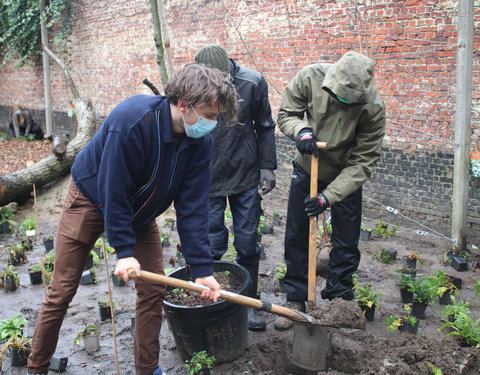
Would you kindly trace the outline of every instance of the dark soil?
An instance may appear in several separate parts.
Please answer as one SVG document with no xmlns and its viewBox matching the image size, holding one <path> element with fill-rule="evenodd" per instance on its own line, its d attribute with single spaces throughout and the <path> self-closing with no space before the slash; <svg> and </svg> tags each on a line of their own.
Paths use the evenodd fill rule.
<svg viewBox="0 0 480 375">
<path fill-rule="evenodd" d="M 325 343 L 328 347 L 325 370 L 317 373 L 323 375 L 341 375 L 350 374 L 369 375 L 378 374 L 405 375 L 434 374 L 429 363 L 443 371 L 443 375 L 478 375 L 480 366 L 479 351 L 471 347 L 461 347 L 459 337 L 446 337 L 446 333 L 438 331 L 442 324 L 440 311 L 442 306 L 436 303 L 427 307 L 425 319 L 420 320 L 418 335 L 386 330 L 384 319 L 392 314 L 401 314 L 403 307 L 398 286 L 399 274 L 394 271 L 402 268 L 401 257 L 414 250 L 422 256 L 424 263 L 417 265 L 417 275 L 425 276 L 441 270 L 463 279 L 463 287 L 454 298 L 470 302 L 470 308 L 475 319 L 479 318 L 479 299 L 475 297 L 474 286 L 480 275 L 474 265 L 478 263 L 478 250 L 471 247 L 468 270 L 460 272 L 443 263 L 444 254 L 453 247 L 450 242 L 440 237 L 420 235 L 415 232 L 417 228 L 408 223 L 402 223 L 396 234 L 389 239 L 380 237 L 374 233 L 372 240 L 358 244 L 363 257 L 357 273 L 361 284 L 370 284 L 374 290 L 381 290 L 387 294 L 380 296 L 380 311 L 376 311 L 373 322 L 365 322 L 354 303 L 336 305 L 321 299 L 320 290 L 326 285 L 323 277 L 317 276 L 317 317 L 343 328 L 326 328 L 328 333 Z M 115 375 L 115 347 L 111 320 L 99 321 L 97 298 L 108 294 L 109 272 L 115 267 L 115 256 L 110 256 L 107 263 L 103 258 L 97 268 L 98 284 L 81 286 L 70 305 L 61 330 L 57 351 L 69 357 L 66 375 L 102 374 Z M 235 361 L 214 366 L 214 375 L 261 375 L 314 374 L 292 364 L 291 359 L 295 341 L 294 330 L 278 331 L 273 328 L 276 315 L 261 311 L 260 315 L 268 324 L 265 332 L 248 332 L 248 345 L 244 353 Z M 28 268 L 40 259 L 40 241 L 35 240 L 33 250 L 28 253 L 27 263 L 16 268 L 20 276 L 20 287 L 13 292 L 0 291 L 1 308 L 0 320 L 22 313 L 28 320 L 24 333 L 31 336 L 44 294 L 43 285 L 30 285 Z M 134 374 L 133 353 L 133 339 L 130 329 L 135 303 L 135 289 L 132 281 L 122 288 L 112 286 L 112 296 L 115 301 L 116 341 L 120 374 Z M 260 264 L 259 291 L 264 302 L 281 305 L 285 302 L 285 295 L 280 292 L 274 269 L 283 261 L 283 242 L 285 227 L 284 223 L 274 227 L 274 233 L 261 237 L 266 257 Z M 32 199 L 17 208 L 17 221 L 34 216 L 36 210 L 40 223 L 40 238 L 56 233 L 56 224 L 68 184 L 68 176 L 38 191 L 38 208 L 34 209 Z M 263 198 L 263 206 L 268 222 L 275 211 L 286 215 L 287 198 L 291 169 L 285 165 L 277 171 L 277 187 Z M 167 323 L 163 324 L 161 334 L 160 364 L 167 375 L 178 375 L 187 373 Z M 101 347 L 98 352 L 87 354 L 82 345 L 73 347 L 73 342 L 79 331 L 88 324 L 97 324 L 101 329 Z M 170 234 L 171 245 L 164 249 L 164 265 L 171 268 L 170 260 L 175 260 L 179 234 L 167 225 L 165 219 L 176 216 L 172 208 L 158 219 L 159 226 Z M 366 225 L 374 228 L 376 219 L 396 223 L 397 217 L 384 211 L 364 211 Z M 374 259 L 380 248 L 395 248 L 399 254 L 393 264 L 386 264 Z M 10 235 L 0 235 L 0 258 L 5 264 L 8 260 L 8 244 L 17 241 Z M 25 374 L 25 369 L 12 369 L 8 352 L 4 356 L 4 369 L 7 374 Z M 235 253 L 232 245 L 223 260 L 235 261 Z M 349 328 L 344 328 L 343 322 L 354 322 Z"/>
<path fill-rule="evenodd" d="M 211 300 L 202 298 L 198 293 L 180 288 L 176 288 L 167 291 L 165 300 L 175 305 L 188 306 L 203 306 L 211 304 Z M 237 293 L 241 290 L 242 282 L 233 274 L 225 271 L 223 272 L 214 272 L 214 276 L 223 291 L 227 291 Z M 192 281 L 191 279 L 186 281 Z"/>
</svg>

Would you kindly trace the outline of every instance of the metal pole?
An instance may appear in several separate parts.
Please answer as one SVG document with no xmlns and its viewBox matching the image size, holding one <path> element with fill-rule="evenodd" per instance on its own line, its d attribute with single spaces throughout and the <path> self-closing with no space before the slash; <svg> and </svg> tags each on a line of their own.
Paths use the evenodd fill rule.
<svg viewBox="0 0 480 375">
<path fill-rule="evenodd" d="M 469 160 L 471 125 L 472 76 L 473 48 L 473 33 L 474 25 L 473 21 L 474 7 L 474 0 L 459 0 L 458 5 L 457 50 L 456 91 L 455 135 L 454 171 L 452 205 L 452 237 L 456 242 L 457 248 L 465 251 L 467 243 L 467 207 L 469 180 Z"/>
</svg>

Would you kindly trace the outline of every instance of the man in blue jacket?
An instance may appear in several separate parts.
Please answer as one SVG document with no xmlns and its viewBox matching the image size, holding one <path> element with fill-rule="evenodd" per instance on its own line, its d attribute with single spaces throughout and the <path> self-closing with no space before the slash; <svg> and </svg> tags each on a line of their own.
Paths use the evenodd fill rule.
<svg viewBox="0 0 480 375">
<path fill-rule="evenodd" d="M 162 250 L 158 227 L 154 219 L 174 203 L 177 215 L 178 230 L 183 252 L 190 267 L 191 276 L 195 281 L 211 288 L 201 296 L 217 301 L 220 287 L 213 276 L 213 266 L 208 237 L 208 195 L 210 187 L 210 162 L 212 139 L 208 134 L 216 125 L 216 118 L 223 110 L 228 119 L 236 116 L 237 96 L 233 86 L 219 71 L 197 64 L 190 64 L 181 69 L 168 83 L 165 96 L 138 95 L 124 101 L 113 110 L 95 136 L 77 156 L 71 172 L 72 178 L 58 224 L 53 275 L 37 321 L 28 368 L 29 374 L 47 374 L 50 360 L 55 351 L 60 328 L 69 303 L 75 295 L 88 254 L 98 237 L 105 229 L 110 245 L 115 249 L 118 259 L 114 274 L 129 281 L 128 269 L 133 268 L 138 276 L 144 270 L 164 274 Z M 159 335 L 162 322 L 162 306 L 165 294 L 165 286 L 152 284 L 137 278 L 135 282 L 137 292 L 135 338 L 135 366 L 137 375 L 162 374 L 159 364 Z"/>
<path fill-rule="evenodd" d="M 277 168 L 274 130 L 276 125 L 271 116 L 271 109 L 268 98 L 268 86 L 264 78 L 257 72 L 240 66 L 232 59 L 228 57 L 224 49 L 217 45 L 209 45 L 199 50 L 195 56 L 195 61 L 216 67 L 230 76 L 240 98 L 238 121 L 234 124 L 227 124 L 222 115 L 218 119 L 219 124 L 212 133 L 214 141 L 212 159 L 212 184 L 209 205 L 209 235 L 214 259 L 219 260 L 227 250 L 228 240 L 228 230 L 223 222 L 227 199 L 231 210 L 233 219 L 234 245 L 237 252 L 237 262 L 245 267 L 249 272 L 251 281 L 248 290 L 248 297 L 257 298 L 257 288 L 260 248 L 256 245 L 257 231 L 261 210 L 258 188 L 262 188 L 262 194 L 266 194 L 275 187 L 275 176 L 273 170 Z M 265 330 L 266 324 L 257 314 L 256 308 L 248 308 L 248 326 L 250 330 Z"/>
</svg>

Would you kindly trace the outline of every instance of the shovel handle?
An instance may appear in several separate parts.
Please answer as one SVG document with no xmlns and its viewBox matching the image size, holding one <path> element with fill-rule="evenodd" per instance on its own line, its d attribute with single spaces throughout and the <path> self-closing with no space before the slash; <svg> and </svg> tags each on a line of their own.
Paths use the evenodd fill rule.
<svg viewBox="0 0 480 375">
<path fill-rule="evenodd" d="M 259 300 L 223 290 L 220 290 L 220 298 L 239 304 L 259 309 L 289 318 L 293 320 L 304 322 L 312 322 L 313 318 L 306 314 L 301 313 L 295 310 L 261 301 Z M 163 284 L 177 288 L 181 288 L 199 293 L 201 293 L 205 290 L 209 290 L 208 286 L 201 285 L 196 283 L 183 280 L 142 270 L 138 278 L 158 284 Z M 137 277 L 135 270 L 131 267 L 128 271 L 129 278 L 133 279 Z"/>
<path fill-rule="evenodd" d="M 321 142 L 319 141 L 315 144 L 317 144 L 317 148 L 320 149 L 326 149 L 328 145 L 327 142 Z"/>
</svg>

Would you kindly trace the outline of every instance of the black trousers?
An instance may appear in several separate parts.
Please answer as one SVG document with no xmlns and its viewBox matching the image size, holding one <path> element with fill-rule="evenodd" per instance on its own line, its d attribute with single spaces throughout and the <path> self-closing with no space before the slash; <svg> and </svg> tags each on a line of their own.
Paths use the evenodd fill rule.
<svg viewBox="0 0 480 375">
<path fill-rule="evenodd" d="M 323 299 L 332 299 L 338 297 L 351 299 L 353 284 L 352 276 L 357 270 L 360 260 L 360 253 L 358 249 L 358 243 L 360 231 L 362 208 L 362 189 L 359 188 L 347 198 L 331 207 L 332 241 L 333 245 L 328 266 L 327 284 L 321 293 Z M 309 218 L 305 212 L 304 200 L 310 193 L 310 175 L 306 172 L 294 161 L 294 170 L 292 176 L 289 198 L 285 240 L 285 259 L 287 267 L 287 272 L 285 278 L 285 284 L 288 301 L 306 301 L 308 296 L 308 252 L 309 230 Z M 318 181 L 318 191 L 320 192 L 327 187 L 328 183 Z"/>
<path fill-rule="evenodd" d="M 30 134 L 31 134 L 35 135 L 35 139 L 38 140 L 42 140 L 44 136 L 44 133 L 41 127 L 35 123 L 33 123 L 31 127 L 31 129 Z M 14 127 L 12 122 L 10 122 L 8 128 L 8 135 L 12 137 L 15 137 Z M 22 137 L 25 133 L 25 128 L 20 128 L 20 134 Z"/>
</svg>

